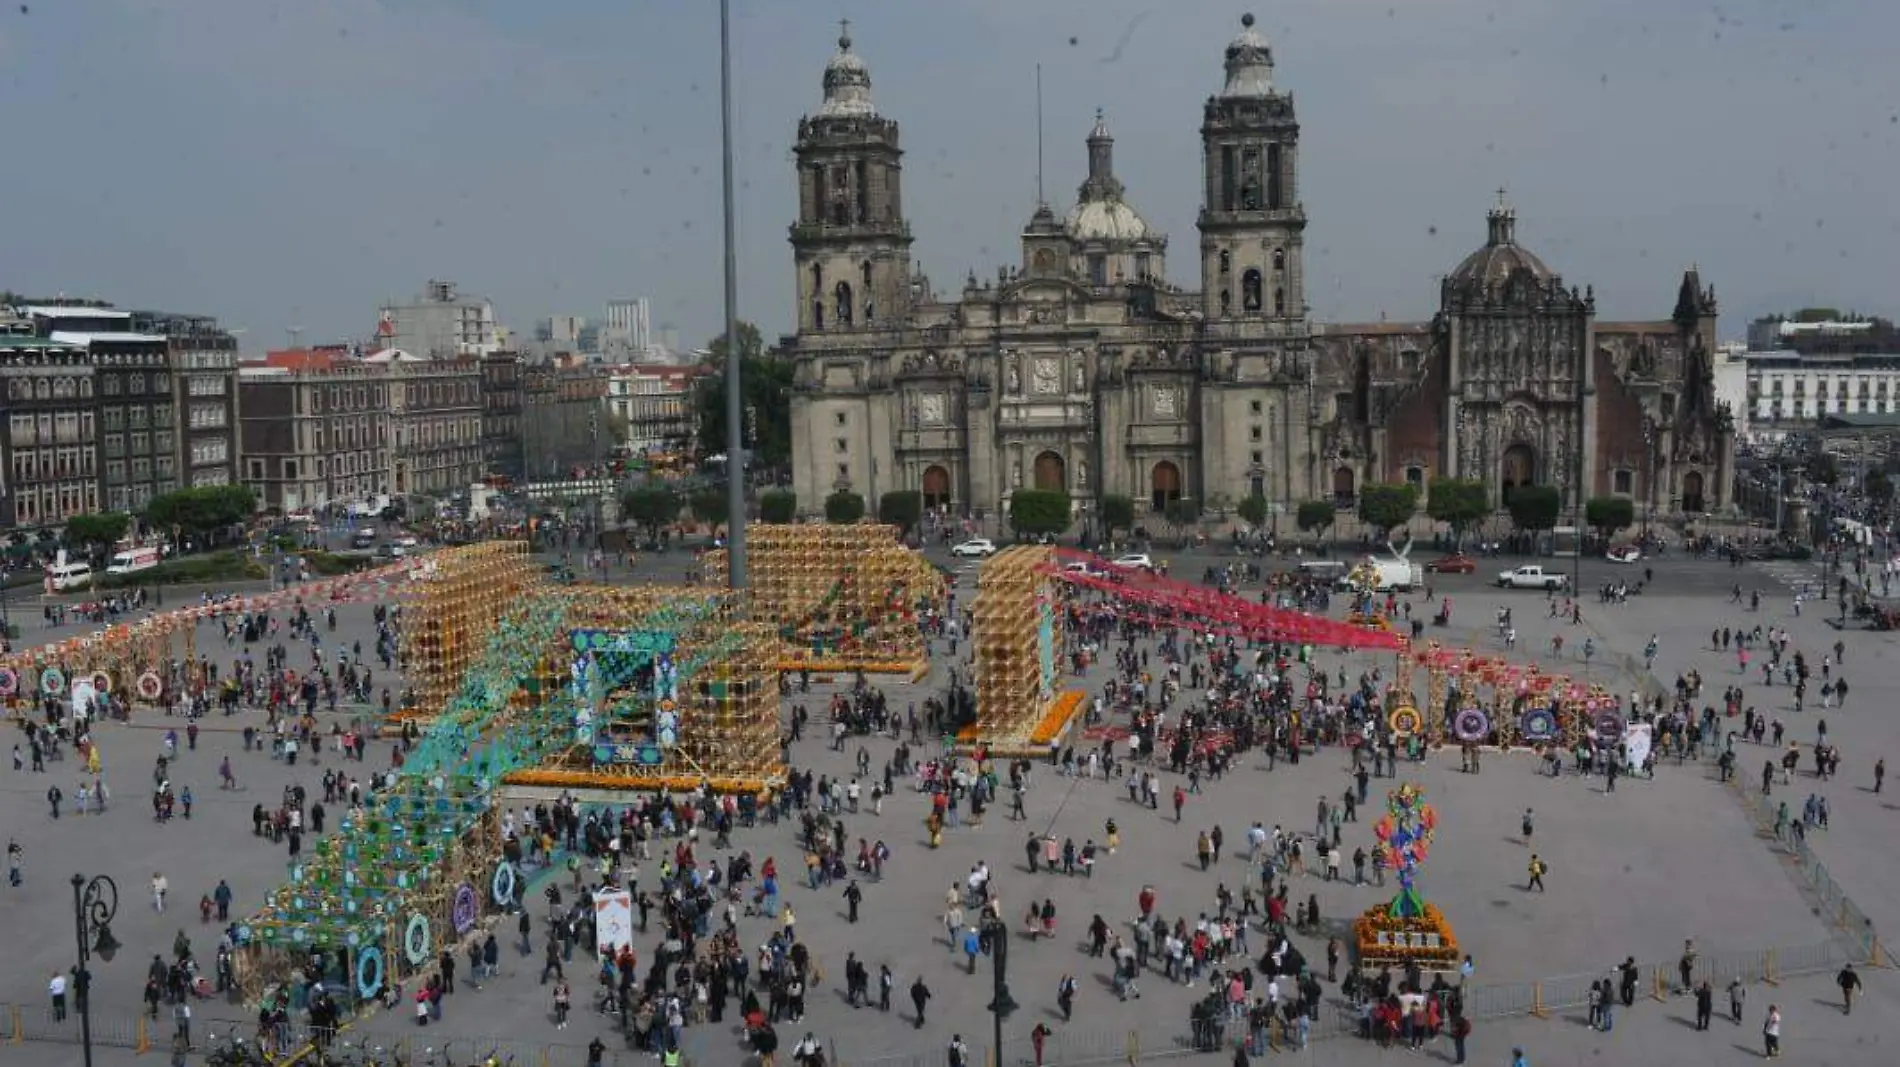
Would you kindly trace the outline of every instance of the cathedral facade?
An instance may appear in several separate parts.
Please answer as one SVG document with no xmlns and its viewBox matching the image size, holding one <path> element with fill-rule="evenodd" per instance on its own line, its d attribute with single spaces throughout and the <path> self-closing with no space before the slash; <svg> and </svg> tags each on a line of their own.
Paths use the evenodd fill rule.
<svg viewBox="0 0 1900 1067">
<path fill-rule="evenodd" d="M 799 215 L 790 232 L 797 277 L 797 331 L 780 343 L 795 365 L 792 407 L 794 486 L 802 512 L 814 513 L 839 489 L 862 494 L 873 511 L 884 492 L 918 489 L 929 506 L 963 518 L 1002 514 L 1016 488 L 1064 489 L 1084 521 L 1106 494 L 1126 495 L 1150 512 L 1186 498 L 1212 511 L 1260 494 L 1284 520 L 1305 499 L 1350 503 L 1361 485 L 1458 477 L 1484 480 L 1498 502 L 1516 485 L 1553 485 L 1575 509 L 1580 498 L 1623 495 L 1659 514 L 1709 512 L 1727 506 L 1734 446 L 1729 416 L 1713 399 L 1716 302 L 1693 268 L 1684 274 L 1669 318 L 1650 321 L 1601 321 L 1591 291 L 1568 285 L 1516 240 L 1516 217 L 1502 196 L 1486 218 L 1486 241 L 1445 276 L 1432 321 L 1359 325 L 1312 322 L 1306 303 L 1298 125 L 1291 96 L 1275 84 L 1272 51 L 1249 17 L 1225 52 L 1223 87 L 1204 104 L 1198 293 L 1166 282 L 1167 240 L 1132 207 L 1113 169 L 1113 136 L 1100 116 L 1087 138 L 1088 175 L 1065 218 L 1039 204 L 1021 233 L 1021 261 L 983 280 L 971 274 L 954 299 L 938 298 L 911 264 L 911 234 L 902 212 L 899 125 L 875 109 L 868 69 L 845 36 L 825 69 L 823 105 L 800 122 L 796 145 Z"/>
</svg>

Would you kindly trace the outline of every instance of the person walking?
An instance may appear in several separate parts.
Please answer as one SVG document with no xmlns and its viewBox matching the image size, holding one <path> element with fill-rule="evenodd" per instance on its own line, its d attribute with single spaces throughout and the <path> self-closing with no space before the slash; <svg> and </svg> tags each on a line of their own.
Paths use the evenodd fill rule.
<svg viewBox="0 0 1900 1067">
<path fill-rule="evenodd" d="M 1764 1053 L 1766 1058 L 1778 1058 L 1780 1054 L 1782 1019 L 1777 1005 L 1770 1004 L 1763 1025 Z"/>
<path fill-rule="evenodd" d="M 1710 982 L 1706 979 L 1696 987 L 1696 1021 L 1695 1028 L 1699 1031 L 1708 1031 L 1712 1017 L 1714 993 Z"/>
<path fill-rule="evenodd" d="M 1861 981 L 1851 962 L 1844 966 L 1837 976 L 1837 983 L 1842 991 L 1843 999 L 1843 1014 L 1850 1014 L 1855 992 L 1861 988 Z"/>
<path fill-rule="evenodd" d="M 1543 878 L 1549 867 L 1534 852 L 1529 861 L 1527 869 L 1529 877 L 1526 889 L 1527 892 L 1534 890 L 1540 892 L 1545 892 Z"/>
<path fill-rule="evenodd" d="M 563 977 L 556 982 L 553 992 L 553 1003 L 557 1029 L 565 1029 L 571 1005 L 571 989 Z"/>
<path fill-rule="evenodd" d="M 67 1016 L 67 1000 L 68 978 L 67 973 L 55 971 L 49 980 L 48 990 L 55 1022 L 64 1022 Z"/>
<path fill-rule="evenodd" d="M 164 912 L 165 902 L 169 887 L 168 881 L 162 873 L 154 872 L 150 885 L 155 911 Z"/>
<path fill-rule="evenodd" d="M 910 988 L 910 995 L 915 1012 L 915 1029 L 922 1029 L 926 1021 L 926 1011 L 927 1003 L 932 994 L 920 975 Z"/>
</svg>

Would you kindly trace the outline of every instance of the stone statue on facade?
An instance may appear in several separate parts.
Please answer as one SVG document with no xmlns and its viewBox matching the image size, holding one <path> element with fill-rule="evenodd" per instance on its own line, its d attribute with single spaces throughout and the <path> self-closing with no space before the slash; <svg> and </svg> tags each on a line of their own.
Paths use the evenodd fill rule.
<svg viewBox="0 0 1900 1067">
<path fill-rule="evenodd" d="M 1080 360 L 1080 350 L 1075 351 L 1076 361 L 1073 365 L 1072 374 L 1072 390 L 1077 393 L 1086 392 L 1086 374 L 1085 369 Z"/>
<path fill-rule="evenodd" d="M 1086 488 L 1089 483 L 1089 466 L 1087 460 L 1079 460 L 1077 464 L 1077 474 L 1076 479 L 1078 488 Z"/>
<path fill-rule="evenodd" d="M 1013 489 L 1022 486 L 1022 469 L 1020 461 L 1012 462 L 1011 469 L 1011 483 Z"/>
<path fill-rule="evenodd" d="M 1010 394 L 1015 395 L 1021 392 L 1022 384 L 1020 370 L 1016 360 L 1013 356 L 1008 364 L 1007 375 L 1007 389 Z"/>
</svg>

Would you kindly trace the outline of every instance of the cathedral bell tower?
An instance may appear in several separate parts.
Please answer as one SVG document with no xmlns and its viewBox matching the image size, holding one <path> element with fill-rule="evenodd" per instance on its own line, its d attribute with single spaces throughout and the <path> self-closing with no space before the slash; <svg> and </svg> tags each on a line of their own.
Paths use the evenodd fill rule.
<svg viewBox="0 0 1900 1067">
<path fill-rule="evenodd" d="M 847 23 L 823 75 L 824 100 L 817 113 L 801 119 L 794 151 L 798 174 L 799 216 L 789 232 L 797 271 L 797 321 L 800 334 L 861 330 L 904 319 L 910 302 L 910 230 L 901 213 L 901 157 L 898 124 L 878 115 L 872 100 L 868 67 L 854 52 Z"/>
<path fill-rule="evenodd" d="M 1303 236 L 1306 220 L 1297 192 L 1297 127 L 1292 96 L 1274 87 L 1272 50 L 1249 14 L 1242 17 L 1242 32 L 1226 47 L 1224 89 L 1205 103 L 1203 120 L 1204 196 L 1198 223 L 1201 239 L 1204 314 L 1210 319 L 1247 319 L 1300 320 L 1304 318 Z"/>
</svg>

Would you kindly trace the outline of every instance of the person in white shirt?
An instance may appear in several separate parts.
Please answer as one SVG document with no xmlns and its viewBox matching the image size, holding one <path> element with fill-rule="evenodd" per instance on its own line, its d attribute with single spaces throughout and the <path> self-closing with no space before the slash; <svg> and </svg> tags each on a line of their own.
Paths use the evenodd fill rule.
<svg viewBox="0 0 1900 1067">
<path fill-rule="evenodd" d="M 165 899 L 169 886 L 167 879 L 160 872 L 155 872 L 150 882 L 155 911 L 163 912 L 165 905 Z"/>
<path fill-rule="evenodd" d="M 66 997 L 68 985 L 68 979 L 66 974 L 62 972 L 54 972 L 49 981 L 48 989 L 55 1022 L 66 1020 Z"/>
</svg>

